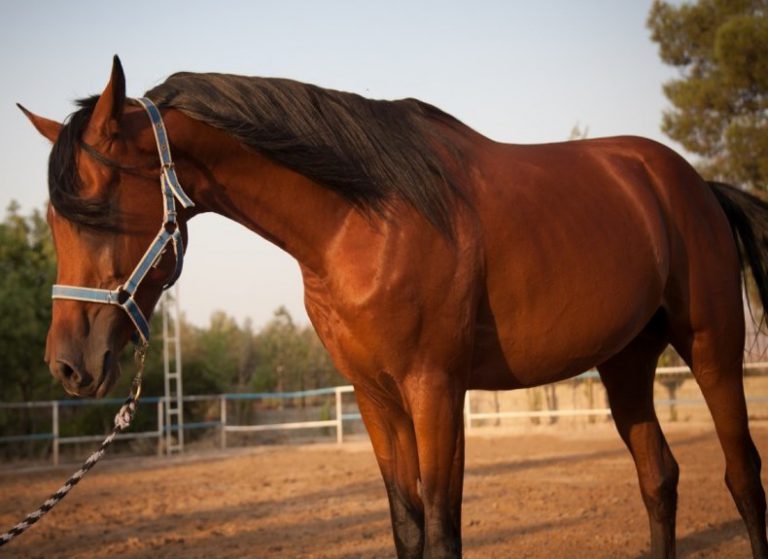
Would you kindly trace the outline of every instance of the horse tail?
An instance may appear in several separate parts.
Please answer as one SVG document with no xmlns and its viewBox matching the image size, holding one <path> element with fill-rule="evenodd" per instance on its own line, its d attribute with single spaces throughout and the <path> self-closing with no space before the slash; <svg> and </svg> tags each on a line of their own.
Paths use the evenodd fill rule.
<svg viewBox="0 0 768 559">
<path fill-rule="evenodd" d="M 732 228 L 733 234 L 739 249 L 739 254 L 742 270 L 746 276 L 747 265 L 751 271 L 763 308 L 759 323 L 762 324 L 768 308 L 768 203 L 736 187 L 720 182 L 709 181 L 708 183 L 719 203 L 723 209 Z"/>
</svg>

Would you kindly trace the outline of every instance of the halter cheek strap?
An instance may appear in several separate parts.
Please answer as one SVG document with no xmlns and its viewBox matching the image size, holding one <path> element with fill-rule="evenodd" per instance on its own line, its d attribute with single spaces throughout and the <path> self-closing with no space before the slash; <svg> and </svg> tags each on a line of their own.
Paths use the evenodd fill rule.
<svg viewBox="0 0 768 559">
<path fill-rule="evenodd" d="M 172 245 L 175 256 L 175 270 L 162 289 L 167 289 L 175 283 L 182 271 L 184 252 L 183 241 L 177 219 L 176 200 L 186 209 L 195 205 L 182 188 L 177 177 L 171 155 L 165 127 L 160 113 L 156 106 L 147 98 L 139 98 L 138 101 L 148 114 L 151 121 L 162 166 L 160 180 L 163 202 L 164 218 L 159 232 L 126 281 L 121 285 L 112 290 L 95 288 L 60 285 L 53 285 L 52 298 L 115 305 L 123 308 L 134 325 L 142 341 L 148 342 L 150 334 L 149 323 L 134 298 L 135 293 L 150 269 L 157 266 L 168 245 Z"/>
</svg>

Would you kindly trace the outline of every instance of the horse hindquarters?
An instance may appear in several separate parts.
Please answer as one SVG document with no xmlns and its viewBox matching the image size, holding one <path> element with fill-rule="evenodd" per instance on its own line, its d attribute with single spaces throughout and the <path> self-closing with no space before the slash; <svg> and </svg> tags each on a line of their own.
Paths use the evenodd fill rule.
<svg viewBox="0 0 768 559">
<path fill-rule="evenodd" d="M 744 316 L 735 247 L 725 228 L 717 229 L 717 218 L 703 221 L 712 231 L 698 233 L 701 237 L 688 242 L 685 276 L 686 286 L 685 297 L 670 304 L 671 339 L 674 346 L 690 367 L 708 405 L 726 461 L 725 480 L 747 528 L 754 557 L 768 558 L 765 519 L 766 507 L 765 496 L 760 477 L 760 457 L 750 436 L 743 381 Z M 764 267 L 768 262 L 768 246 L 757 246 L 755 236 L 768 231 L 768 206 L 736 189 L 712 184 L 712 188 L 731 225 L 743 246 L 748 247 L 745 252 L 761 293 L 764 308 L 768 308 L 768 284 Z"/>
<path fill-rule="evenodd" d="M 741 349 L 728 351 L 720 336 L 714 335 L 714 331 L 703 324 L 681 334 L 677 332 L 674 346 L 690 367 L 700 387 L 713 419 L 715 427 L 726 461 L 725 480 L 748 531 L 754 558 L 768 558 L 768 547 L 765 522 L 766 505 L 764 491 L 760 477 L 761 461 L 749 432 L 747 411 L 742 378 Z M 742 327 L 740 339 L 744 340 Z"/>
</svg>

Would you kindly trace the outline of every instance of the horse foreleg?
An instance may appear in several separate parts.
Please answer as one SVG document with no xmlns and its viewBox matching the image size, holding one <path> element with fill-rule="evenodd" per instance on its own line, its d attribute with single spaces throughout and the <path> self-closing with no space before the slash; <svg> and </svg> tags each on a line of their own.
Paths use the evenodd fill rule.
<svg viewBox="0 0 768 559">
<path fill-rule="evenodd" d="M 413 422 L 403 409 L 398 399 L 377 393 L 375 396 L 367 392 L 365 388 L 357 387 L 355 393 L 360 411 L 369 434 L 385 485 L 389 502 L 393 534 L 398 557 L 402 559 L 421 559 L 424 547 L 424 510 L 419 494 L 419 467 Z"/>
<path fill-rule="evenodd" d="M 456 558 L 461 557 L 461 508 L 464 466 L 463 405 L 465 390 L 456 386 L 455 380 L 439 374 L 430 374 L 415 380 L 407 392 L 417 440 L 419 468 L 421 476 L 421 497 L 424 505 L 425 525 L 425 536 L 424 557 L 431 559 Z"/>
<path fill-rule="evenodd" d="M 598 368 L 607 392 L 614 421 L 621 437 L 627 446 L 635 462 L 641 493 L 649 518 L 651 537 L 651 556 L 655 558 L 671 558 L 675 556 L 675 526 L 679 469 L 662 432 L 655 411 L 653 401 L 653 386 L 657 359 L 665 344 L 663 337 L 650 326 L 623 350 Z"/>
</svg>

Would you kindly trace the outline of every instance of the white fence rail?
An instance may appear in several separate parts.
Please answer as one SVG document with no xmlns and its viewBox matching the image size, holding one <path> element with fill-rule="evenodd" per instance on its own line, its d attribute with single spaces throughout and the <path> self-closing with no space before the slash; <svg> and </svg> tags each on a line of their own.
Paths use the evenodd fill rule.
<svg viewBox="0 0 768 559">
<path fill-rule="evenodd" d="M 228 434 L 236 434 L 306 429 L 334 429 L 337 443 L 343 443 L 345 422 L 361 420 L 359 413 L 344 413 L 343 395 L 354 392 L 352 385 L 335 387 L 292 393 L 197 395 L 183 397 L 184 403 L 199 402 L 219 402 L 218 421 L 185 422 L 184 430 L 205 429 L 218 429 L 219 444 L 222 449 L 228 447 Z M 234 419 L 228 411 L 230 402 L 241 401 L 329 396 L 333 395 L 334 413 L 332 418 L 322 420 L 240 424 L 234 423 Z M 102 441 L 104 435 L 60 436 L 60 411 L 62 407 L 93 405 L 121 405 L 122 399 L 109 400 L 70 400 L 12 403 L 0 403 L 0 410 L 44 408 L 50 409 L 51 431 L 47 433 L 5 436 L 0 437 L 0 444 L 12 444 L 28 441 L 49 441 L 51 445 L 51 459 L 54 465 L 59 463 L 62 445 Z M 492 420 L 568 417 L 610 417 L 610 408 L 593 406 L 586 408 L 500 411 L 473 411 L 473 403 L 481 399 L 481 391 L 469 391 L 465 399 L 464 417 L 466 430 L 469 435 L 477 422 Z M 164 407 L 166 403 L 163 398 L 144 398 L 141 403 L 142 408 L 154 404 L 156 408 L 157 425 L 156 429 L 121 434 L 120 440 L 143 439 L 157 439 L 157 453 L 162 455 L 166 429 L 164 422 Z M 667 376 L 690 375 L 688 367 L 657 368 L 657 375 L 661 377 Z M 704 405 L 703 399 L 687 399 L 657 400 L 657 405 Z M 768 370 L 768 362 L 745 364 L 747 370 Z M 768 395 L 749 395 L 748 402 L 768 402 Z M 593 370 L 576 378 L 582 380 L 598 379 L 598 375 Z"/>
<path fill-rule="evenodd" d="M 227 433 L 239 433 L 290 430 L 332 427 L 336 429 L 336 440 L 340 445 L 343 441 L 343 424 L 345 420 L 360 419 L 357 414 L 343 414 L 342 395 L 346 393 L 352 393 L 355 389 L 350 385 L 324 389 L 294 393 L 292 397 L 307 395 L 314 396 L 332 390 L 334 395 L 335 413 L 334 419 L 325 420 L 243 425 L 233 425 L 228 422 L 227 405 L 227 395 L 221 395 L 220 412 L 220 446 L 225 449 L 227 445 Z M 238 395 L 238 399 L 250 399 L 250 395 Z"/>
<path fill-rule="evenodd" d="M 342 444 L 344 435 L 344 422 L 361 419 L 357 413 L 343 413 L 342 394 L 355 392 L 352 386 L 341 386 L 300 392 L 284 393 L 224 394 L 218 395 L 190 395 L 183 398 L 184 403 L 212 401 L 219 404 L 219 421 L 185 422 L 184 430 L 207 429 L 218 429 L 220 448 L 227 448 L 227 433 L 241 433 L 326 428 L 335 428 L 337 442 Z M 335 414 L 333 419 L 317 421 L 306 421 L 253 424 L 233 424 L 227 412 L 229 402 L 272 399 L 282 399 L 323 396 L 321 395 L 334 395 Z M 83 406 L 121 405 L 124 400 L 116 399 L 104 400 L 64 400 L 12 403 L 0 402 L 0 409 L 50 409 L 51 425 L 51 432 L 22 435 L 0 436 L 0 444 L 13 444 L 29 441 L 51 441 L 51 459 L 54 465 L 58 465 L 62 446 L 75 444 L 101 441 L 105 435 L 61 436 L 60 431 L 60 411 L 62 407 Z M 130 431 L 122 433 L 118 440 L 157 439 L 157 455 L 163 454 L 166 428 L 164 408 L 167 404 L 165 398 L 142 398 L 140 405 L 141 409 L 154 404 L 156 408 L 157 428 L 143 431 Z"/>
</svg>

